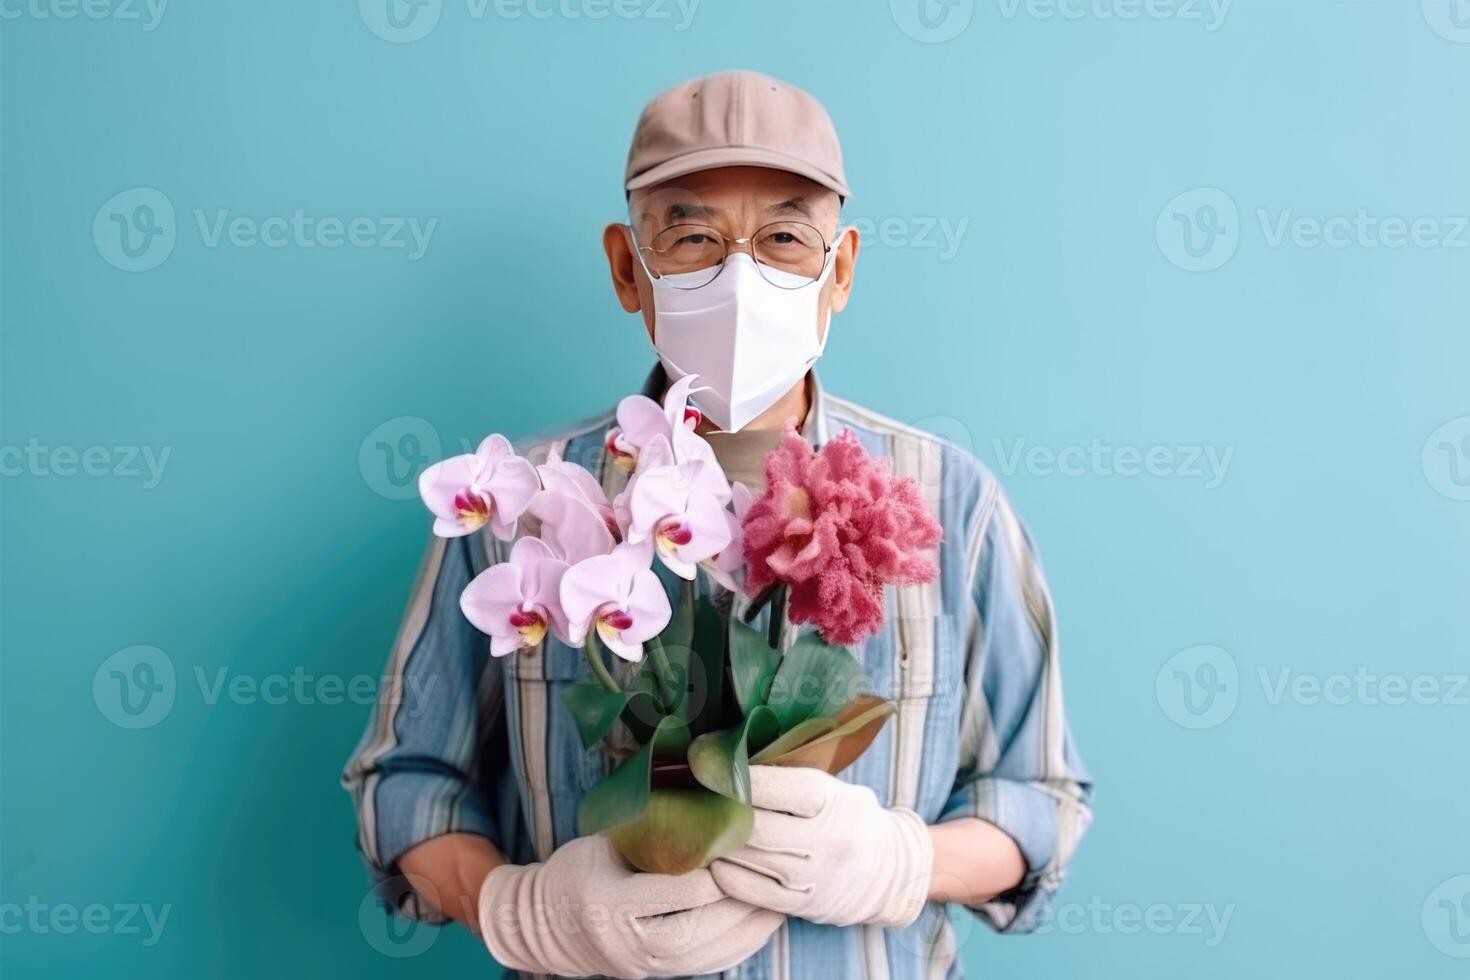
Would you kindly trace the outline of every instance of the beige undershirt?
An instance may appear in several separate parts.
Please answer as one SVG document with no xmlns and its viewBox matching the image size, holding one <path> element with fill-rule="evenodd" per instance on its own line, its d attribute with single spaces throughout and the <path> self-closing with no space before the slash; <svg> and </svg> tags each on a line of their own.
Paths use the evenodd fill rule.
<svg viewBox="0 0 1470 980">
<path fill-rule="evenodd" d="M 777 447 L 784 435 L 781 429 L 769 430 L 746 430 L 738 432 L 711 432 L 704 435 L 705 440 L 709 443 L 728 480 L 743 483 L 758 497 L 764 490 L 765 483 L 763 468 L 763 456 Z"/>
</svg>

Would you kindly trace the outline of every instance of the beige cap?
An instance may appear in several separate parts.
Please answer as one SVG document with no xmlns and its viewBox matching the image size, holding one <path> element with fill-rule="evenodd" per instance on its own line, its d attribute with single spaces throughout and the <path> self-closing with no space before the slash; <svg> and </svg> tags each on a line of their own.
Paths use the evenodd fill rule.
<svg viewBox="0 0 1470 980">
<path fill-rule="evenodd" d="M 625 187 L 629 192 L 696 171 L 729 166 L 758 166 L 800 174 L 834 191 L 845 200 L 849 196 L 837 133 L 825 109 L 814 97 L 792 85 L 752 71 L 727 71 L 690 80 L 654 97 L 643 109 L 629 151 Z"/>
</svg>

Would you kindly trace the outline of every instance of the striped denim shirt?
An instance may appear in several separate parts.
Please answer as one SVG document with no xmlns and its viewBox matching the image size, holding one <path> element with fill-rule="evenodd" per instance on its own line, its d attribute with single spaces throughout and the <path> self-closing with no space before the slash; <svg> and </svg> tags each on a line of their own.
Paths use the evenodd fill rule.
<svg viewBox="0 0 1470 980">
<path fill-rule="evenodd" d="M 1028 868 L 1021 886 L 971 910 L 998 932 L 1028 932 L 1042 921 L 1090 817 L 1091 786 L 1065 721 L 1053 607 L 1034 545 L 994 476 L 969 453 L 941 439 L 825 394 L 813 379 L 804 436 L 818 446 L 847 427 L 872 455 L 890 457 L 897 475 L 915 477 L 944 530 L 936 582 L 887 590 L 885 629 L 853 648 L 876 694 L 895 700 L 899 709 L 867 751 L 839 777 L 872 788 L 886 805 L 911 807 L 930 823 L 978 816 L 1007 832 L 1018 844 Z M 484 835 L 517 864 L 538 861 L 577 835 L 577 803 L 614 765 L 607 751 L 584 749 L 560 695 L 569 684 L 592 679 L 581 653 L 548 636 L 541 648 L 494 659 L 487 638 L 466 622 L 457 602 L 466 583 L 509 551 L 486 530 L 470 537 L 431 541 L 388 664 L 377 708 L 342 778 L 356 805 L 360 849 L 386 899 L 408 917 L 439 921 L 403 881 L 396 861 L 411 846 L 451 831 Z M 944 908 L 933 903 L 906 929 L 825 926 L 789 918 L 764 949 L 725 976 L 758 979 L 814 976 L 891 978 L 962 977 L 955 934 Z M 522 441 L 516 448 L 537 464 L 553 450 L 597 475 L 611 496 L 628 478 L 603 452 L 605 434 L 615 422 L 612 412 L 565 431 Z M 612 672 L 628 681 L 637 666 L 609 657 Z M 664 377 L 656 368 L 644 393 L 659 398 Z M 673 597 L 678 580 L 660 566 L 659 574 Z M 798 631 L 783 620 L 782 645 L 789 645 Z M 719 589 L 701 575 L 701 590 Z"/>
</svg>

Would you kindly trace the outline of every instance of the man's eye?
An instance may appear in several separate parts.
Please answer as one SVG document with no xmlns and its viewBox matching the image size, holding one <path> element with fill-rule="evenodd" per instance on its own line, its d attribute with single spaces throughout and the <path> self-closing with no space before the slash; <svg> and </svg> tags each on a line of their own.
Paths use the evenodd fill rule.
<svg viewBox="0 0 1470 980">
<path fill-rule="evenodd" d="M 699 233 L 694 233 L 681 237 L 676 243 L 676 245 L 689 245 L 702 246 L 710 243 L 712 240 L 709 236 Z"/>
</svg>

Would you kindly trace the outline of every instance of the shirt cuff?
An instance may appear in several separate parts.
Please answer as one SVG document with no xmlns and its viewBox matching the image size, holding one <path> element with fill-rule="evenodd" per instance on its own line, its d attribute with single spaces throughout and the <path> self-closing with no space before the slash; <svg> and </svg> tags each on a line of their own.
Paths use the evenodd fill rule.
<svg viewBox="0 0 1470 980">
<path fill-rule="evenodd" d="M 937 822 L 978 817 L 998 827 L 1015 841 L 1027 865 L 1025 876 L 1018 886 L 981 904 L 967 906 L 998 932 L 1019 934 L 1034 931 L 1049 913 L 1053 896 L 1060 883 L 1060 876 L 1052 866 L 1057 848 L 1057 799 L 1027 782 L 985 777 L 966 784 L 954 792 Z"/>
<path fill-rule="evenodd" d="M 497 824 L 477 791 L 457 778 L 435 773 L 402 771 L 384 776 L 375 787 L 376 837 L 376 860 L 365 855 L 374 880 L 374 892 L 380 903 L 400 916 L 437 925 L 450 921 L 417 893 L 397 865 L 401 856 L 416 845 L 448 833 L 471 833 L 487 838 L 504 852 Z"/>
</svg>

